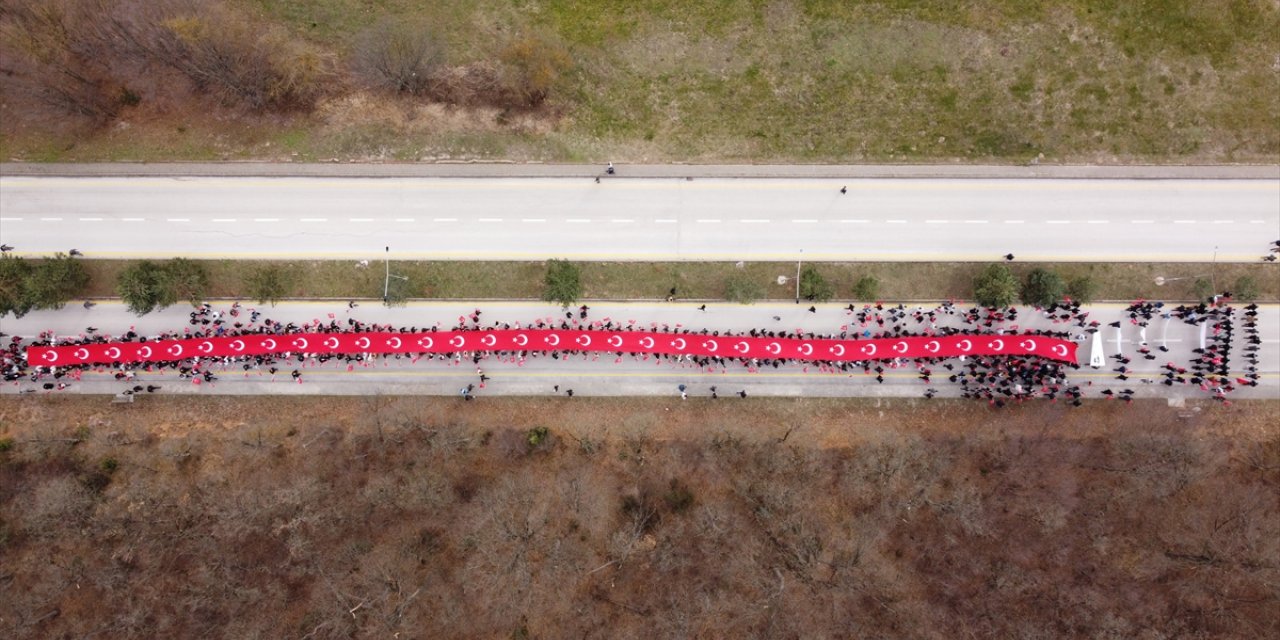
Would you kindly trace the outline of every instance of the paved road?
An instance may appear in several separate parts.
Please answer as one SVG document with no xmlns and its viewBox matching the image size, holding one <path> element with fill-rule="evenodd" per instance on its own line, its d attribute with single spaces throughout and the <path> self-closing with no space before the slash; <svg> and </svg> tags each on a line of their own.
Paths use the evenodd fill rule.
<svg viewBox="0 0 1280 640">
<path fill-rule="evenodd" d="M 701 371 L 666 361 L 637 362 L 578 357 L 560 361 L 545 357 L 528 360 L 522 367 L 510 362 L 485 361 L 484 370 L 493 378 L 480 395 L 546 395 L 557 385 L 581 395 L 675 395 L 676 384 L 688 384 L 692 396 L 705 396 L 713 384 L 726 396 L 744 388 L 752 396 L 867 397 L 920 397 L 925 387 L 912 369 L 889 373 L 883 386 L 865 375 L 830 374 L 796 365 L 749 375 L 734 367 L 727 373 Z M 469 361 L 459 365 L 423 361 L 416 364 L 392 359 L 350 372 L 335 364 L 305 370 L 304 384 L 294 384 L 286 375 L 273 382 L 268 375 L 227 372 L 215 386 L 196 387 L 167 373 L 143 374 L 144 383 L 161 383 L 164 393 L 367 395 L 377 393 L 455 396 L 460 387 L 478 380 Z M 653 304 L 591 303 L 591 318 L 701 328 L 744 330 L 754 327 L 801 329 L 823 333 L 839 331 L 849 319 L 839 304 L 819 305 L 816 315 L 795 304 L 711 305 L 703 313 L 695 303 Z M 131 327 L 144 334 L 184 327 L 188 309 L 180 306 L 137 319 L 116 303 L 104 303 L 89 311 L 72 305 L 59 312 L 35 312 L 18 321 L 6 317 L 0 326 L 7 334 L 30 335 L 46 330 L 75 335 L 91 324 L 106 333 L 119 333 Z M 452 325 L 476 308 L 476 303 L 417 303 L 391 310 L 369 301 L 348 314 L 345 303 L 286 303 L 265 312 L 269 318 L 300 323 L 318 319 L 355 317 L 363 321 L 409 326 Z M 1280 398 L 1280 305 L 1267 305 L 1261 311 L 1263 385 L 1232 394 L 1240 398 Z M 1153 373 L 1163 361 L 1134 360 L 1136 374 L 1126 383 L 1114 379 L 1109 366 L 1099 372 L 1086 368 L 1070 375 L 1076 382 L 1094 382 L 1092 397 L 1103 388 L 1135 388 L 1141 397 L 1203 397 L 1199 389 L 1140 384 L 1143 373 Z M 1147 339 L 1157 346 L 1167 339 L 1171 359 L 1184 363 L 1198 342 L 1198 332 L 1177 320 L 1167 325 L 1157 318 L 1148 329 Z M 561 316 L 559 308 L 540 303 L 480 303 L 484 320 L 525 321 Z M 73 386 L 71 391 L 83 393 L 115 393 L 124 385 L 98 373 Z M 1105 324 L 1122 316 L 1123 305 L 1095 305 L 1091 317 Z M 1132 356 L 1139 333 L 1135 328 L 1125 324 L 1120 348 Z M 957 388 L 940 376 L 931 384 L 944 396 L 955 395 Z M 1030 328 L 1052 325 L 1030 318 L 1025 309 L 1018 326 Z M 1115 329 L 1106 328 L 1106 354 L 1115 353 Z M 4 385 L 1 393 L 16 393 L 18 386 Z M 1080 350 L 1082 360 L 1089 358 L 1088 344 Z"/>
<path fill-rule="evenodd" d="M 914 179 L 700 179 L 606 177 L 599 185 L 589 178 L 327 178 L 139 177 L 83 178 L 7 176 L 0 179 L 0 240 L 29 255 L 76 248 L 96 257 L 310 258 L 379 259 L 388 245 L 397 259 L 430 259 L 735 260 L 991 260 L 1011 251 L 1021 260 L 1128 261 L 1256 261 L 1280 235 L 1280 180 Z"/>
</svg>

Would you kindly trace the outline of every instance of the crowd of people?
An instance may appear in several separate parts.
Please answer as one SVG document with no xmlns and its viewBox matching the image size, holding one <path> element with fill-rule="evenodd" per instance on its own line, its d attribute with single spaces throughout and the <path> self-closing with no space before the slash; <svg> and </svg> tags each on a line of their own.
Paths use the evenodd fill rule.
<svg viewBox="0 0 1280 640">
<path fill-rule="evenodd" d="M 586 329 L 616 331 L 645 331 L 694 336 L 740 336 L 809 339 L 870 339 L 973 334 L 1003 335 L 1017 333 L 1081 341 L 1100 329 L 1078 303 L 1070 302 L 1033 310 L 1054 325 L 1052 329 L 1019 329 L 1019 310 L 963 307 L 947 301 L 937 306 L 866 304 L 845 307 L 846 323 L 828 334 L 766 327 L 733 332 L 610 319 L 589 320 L 586 304 L 557 317 L 543 317 L 527 324 L 481 320 L 482 310 L 458 317 L 455 326 L 399 327 L 367 323 L 348 317 L 341 321 L 334 315 L 302 324 L 275 321 L 236 303 L 224 312 L 205 303 L 191 311 L 187 328 L 154 336 L 140 336 L 132 327 L 120 336 L 104 335 L 92 327 L 75 337 L 57 336 L 56 345 L 258 335 L 289 335 L 315 333 L 478 331 L 493 329 Z M 726 373 L 733 369 L 754 372 L 793 365 L 828 373 L 873 376 L 879 384 L 891 370 L 910 371 L 925 384 L 924 398 L 934 398 L 939 391 L 931 385 L 941 375 L 960 387 L 960 396 L 984 400 L 997 407 L 1034 398 L 1063 399 L 1080 406 L 1085 389 L 1068 381 L 1068 373 L 1080 366 L 1032 356 L 990 356 L 872 359 L 853 361 L 798 361 L 786 358 L 684 355 L 613 352 L 614 362 L 659 360 L 706 373 Z M 137 373 L 171 371 L 194 384 L 213 384 L 230 373 L 276 377 L 284 371 L 301 385 L 305 368 L 337 364 L 351 371 L 384 358 L 439 361 L 451 366 L 476 366 L 481 390 L 489 378 L 480 366 L 488 358 L 523 365 L 527 359 L 548 356 L 553 359 L 584 358 L 599 359 L 602 353 L 575 350 L 463 351 L 436 353 L 291 353 L 124 363 L 110 365 L 30 366 L 25 357 L 25 347 L 56 344 L 53 334 L 47 331 L 29 345 L 14 337 L 3 352 L 4 380 L 18 384 L 27 379 L 47 390 L 65 389 L 86 370 L 110 372 L 132 392 L 158 390 L 135 384 Z M 1214 341 L 1185 369 L 1169 363 L 1165 384 L 1196 383 L 1220 398 L 1239 384 L 1257 384 L 1256 306 L 1247 307 L 1246 326 L 1252 344 L 1246 349 L 1252 369 L 1235 383 L 1225 378 L 1233 333 L 1232 308 L 1224 305 L 1183 306 L 1165 313 L 1163 303 L 1138 301 L 1126 310 L 1131 323 L 1144 327 L 1155 315 L 1166 314 L 1194 324 L 1210 322 Z M 1107 389 L 1101 395 L 1131 400 L 1135 392 L 1126 388 L 1117 394 Z M 1127 379 L 1129 359 L 1118 353 L 1120 379 Z M 478 389 L 471 383 L 460 392 L 469 401 Z M 1144 342 L 1141 351 L 1146 359 L 1155 359 Z"/>
</svg>

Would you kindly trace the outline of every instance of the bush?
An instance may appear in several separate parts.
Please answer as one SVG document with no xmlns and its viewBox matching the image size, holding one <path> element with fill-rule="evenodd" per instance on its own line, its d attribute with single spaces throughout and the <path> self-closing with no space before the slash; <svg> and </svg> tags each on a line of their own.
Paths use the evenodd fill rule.
<svg viewBox="0 0 1280 640">
<path fill-rule="evenodd" d="M 424 23 L 408 22 L 385 18 L 363 32 L 355 39 L 353 66 L 360 77 L 370 86 L 395 92 L 416 95 L 428 93 L 436 78 L 443 56 L 442 48 L 437 44 L 437 39 Z"/>
<path fill-rule="evenodd" d="M 512 39 L 502 52 L 501 59 L 506 66 L 507 83 L 519 106 L 534 107 L 543 104 L 561 74 L 573 67 L 571 55 L 564 46 L 547 38 L 526 33 Z"/>
<path fill-rule="evenodd" d="M 0 256 L 0 317 L 12 312 L 16 318 L 21 318 L 32 309 L 32 304 L 27 289 L 27 282 L 34 268 L 25 259 L 4 254 Z"/>
<path fill-rule="evenodd" d="M 14 443 L 14 439 L 11 437 L 4 437 L 0 439 L 0 453 L 8 452 L 13 449 Z"/>
<path fill-rule="evenodd" d="M 209 286 L 209 279 L 207 271 L 202 264 L 183 258 L 175 258 L 164 265 L 164 279 L 167 292 L 174 302 L 181 300 L 189 301 L 195 307 L 204 302 Z"/>
<path fill-rule="evenodd" d="M 1021 298 L 1024 303 L 1041 307 L 1047 307 L 1056 303 L 1061 302 L 1066 293 L 1066 285 L 1062 278 L 1053 272 L 1042 268 L 1035 268 L 1027 276 L 1021 291 Z"/>
<path fill-rule="evenodd" d="M 117 293 L 123 300 L 129 311 L 141 316 L 158 309 L 163 309 L 171 304 L 166 289 L 164 268 L 155 262 L 144 260 L 127 267 L 118 277 L 116 288 Z"/>
<path fill-rule="evenodd" d="M 543 425 L 529 430 L 527 433 L 527 440 L 530 448 L 535 448 L 545 442 L 549 434 L 549 429 Z"/>
<path fill-rule="evenodd" d="M 99 465 L 101 470 L 102 471 L 108 474 L 114 473 L 118 469 L 119 465 L 118 461 L 112 457 L 107 457 L 102 460 Z"/>
<path fill-rule="evenodd" d="M 686 485 L 677 479 L 672 479 L 669 484 L 669 490 L 664 496 L 664 500 L 668 508 L 675 513 L 679 513 L 686 510 L 694 504 L 695 500 L 693 493 Z"/>
<path fill-rule="evenodd" d="M 26 280 L 26 295 L 32 309 L 61 309 L 67 301 L 82 294 L 89 282 L 89 274 L 80 262 L 62 253 L 58 253 L 54 257 L 41 260 L 32 270 Z"/>
<path fill-rule="evenodd" d="M 548 261 L 544 281 L 545 288 L 542 294 L 542 300 L 559 303 L 563 307 L 567 307 L 577 302 L 582 294 L 582 290 L 580 268 L 575 264 L 566 260 L 554 259 Z"/>
<path fill-rule="evenodd" d="M 1192 293 L 1199 302 L 1209 302 L 1216 294 L 1214 288 L 1211 282 L 1203 278 L 1197 278 L 1192 285 Z"/>
<path fill-rule="evenodd" d="M 286 297 L 292 281 L 292 273 L 284 267 L 279 265 L 265 265 L 254 269 L 245 275 L 243 282 L 249 297 L 256 300 L 260 304 L 269 304 L 273 306 Z"/>
<path fill-rule="evenodd" d="M 1067 286 L 1067 295 L 1074 301 L 1084 304 L 1092 302 L 1095 298 L 1098 287 L 1096 282 L 1093 278 L 1086 276 L 1071 279 Z"/>
<path fill-rule="evenodd" d="M 870 302 L 878 300 L 878 294 L 879 282 L 877 278 L 868 275 L 858 279 L 855 284 L 852 292 L 853 298 L 857 300 Z"/>
<path fill-rule="evenodd" d="M 802 269 L 800 277 L 800 292 L 802 297 L 809 301 L 828 301 L 833 298 L 835 293 L 833 285 L 815 268 L 811 266 L 807 266 Z"/>
<path fill-rule="evenodd" d="M 1251 276 L 1240 276 L 1236 281 L 1232 291 L 1233 297 L 1238 300 L 1249 302 L 1255 301 L 1260 296 L 1260 291 L 1257 283 Z"/>
<path fill-rule="evenodd" d="M 974 297 L 979 304 L 986 307 L 1006 307 L 1014 303 L 1018 298 L 1020 286 L 1017 280 L 1006 266 L 999 264 L 992 264 L 985 268 L 983 272 L 974 280 Z"/>
<path fill-rule="evenodd" d="M 742 304 L 750 304 L 763 297 L 765 292 L 763 286 L 744 271 L 735 270 L 726 280 L 725 299 Z"/>
</svg>

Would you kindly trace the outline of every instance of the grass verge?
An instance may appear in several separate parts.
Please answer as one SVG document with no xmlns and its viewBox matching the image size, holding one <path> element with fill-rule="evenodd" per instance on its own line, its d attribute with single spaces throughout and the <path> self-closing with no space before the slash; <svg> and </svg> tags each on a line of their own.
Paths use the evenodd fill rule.
<svg viewBox="0 0 1280 640">
<path fill-rule="evenodd" d="M 1259 301 L 1280 301 L 1280 281 L 1275 264 L 1219 264 L 1212 269 L 1202 264 L 1160 263 L 1011 263 L 1010 267 L 1019 278 L 1037 266 L 1054 270 L 1066 279 L 1088 276 L 1098 284 L 1096 299 L 1128 301 L 1141 298 L 1171 300 L 1193 300 L 1194 276 L 1212 274 L 1220 291 L 1232 289 L 1240 277 L 1251 277 L 1259 288 Z M 607 262 L 583 262 L 581 266 L 584 299 L 663 299 L 674 286 L 680 299 L 724 299 L 728 278 L 739 270 L 733 263 Z M 503 262 L 399 261 L 390 265 L 391 273 L 409 277 L 412 298 L 441 299 L 477 298 L 528 299 L 540 296 L 544 271 L 543 262 Z M 865 275 L 879 279 L 879 300 L 936 300 L 972 298 L 972 280 L 985 265 L 978 263 L 871 263 L 816 263 L 812 264 L 835 288 L 835 300 L 851 299 L 854 283 Z M 275 263 L 286 267 L 291 274 L 288 298 L 381 298 L 385 270 L 380 263 L 361 269 L 346 261 L 292 261 Z M 198 261 L 210 272 L 210 298 L 245 298 L 244 277 L 267 261 Z M 765 300 L 794 299 L 796 263 L 789 262 L 746 263 L 741 271 L 764 286 Z M 91 279 L 86 296 L 114 298 L 116 278 L 133 262 L 120 260 L 85 260 Z M 1156 286 L 1155 277 L 1184 278 Z M 789 278 L 785 286 L 775 283 L 781 274 Z"/>
</svg>

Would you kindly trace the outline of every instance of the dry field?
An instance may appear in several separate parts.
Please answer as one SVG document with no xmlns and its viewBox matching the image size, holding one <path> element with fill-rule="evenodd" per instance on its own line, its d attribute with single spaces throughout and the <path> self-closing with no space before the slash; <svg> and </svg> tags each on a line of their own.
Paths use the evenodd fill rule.
<svg viewBox="0 0 1280 640">
<path fill-rule="evenodd" d="M 988 637 L 1260 638 L 1280 635 L 1280 426 L 1276 401 L 1177 410 L 1158 404 L 1093 403 L 1078 411 L 1043 402 L 997 412 L 976 404 L 923 401 L 578 399 L 287 398 L 147 398 L 133 406 L 110 406 L 104 398 L 70 396 L 0 400 L 0 633 L 12 638 L 109 637 L 341 638 Z"/>
</svg>

